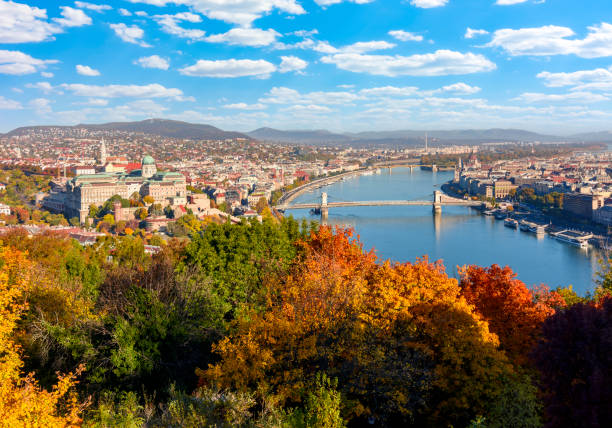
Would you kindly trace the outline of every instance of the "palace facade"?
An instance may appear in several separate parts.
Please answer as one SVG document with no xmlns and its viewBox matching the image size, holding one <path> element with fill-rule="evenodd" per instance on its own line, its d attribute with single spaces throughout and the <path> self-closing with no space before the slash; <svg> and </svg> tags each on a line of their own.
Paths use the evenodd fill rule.
<svg viewBox="0 0 612 428">
<path fill-rule="evenodd" d="M 136 193 L 142 196 L 151 196 L 158 203 L 164 205 L 186 205 L 186 181 L 184 176 L 177 172 L 158 172 L 154 159 L 150 156 L 145 156 L 141 163 L 141 168 L 128 173 L 118 172 L 114 173 L 108 172 L 93 174 L 80 175 L 67 182 L 64 191 L 50 194 L 43 202 L 43 206 L 49 209 L 63 212 L 68 218 L 77 217 L 81 223 L 85 222 L 89 212 L 89 207 L 93 205 L 97 207 L 101 205 L 113 196 L 118 195 L 125 199 Z"/>
</svg>

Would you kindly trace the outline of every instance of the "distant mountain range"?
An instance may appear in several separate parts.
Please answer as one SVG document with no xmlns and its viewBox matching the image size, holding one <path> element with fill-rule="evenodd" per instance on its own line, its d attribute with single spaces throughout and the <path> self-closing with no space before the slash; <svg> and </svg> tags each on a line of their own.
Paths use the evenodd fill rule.
<svg viewBox="0 0 612 428">
<path fill-rule="evenodd" d="M 101 124 L 81 124 L 67 127 L 65 126 L 58 127 L 48 126 L 23 127 L 13 130 L 6 134 L 7 136 L 18 135 L 22 135 L 33 130 L 38 130 L 46 128 L 80 129 L 118 131 L 140 133 L 170 138 L 189 139 L 208 139 L 212 140 L 221 139 L 243 138 L 250 139 L 247 135 L 242 133 L 225 131 L 210 125 L 200 124 L 195 124 L 178 121 L 162 119 L 150 119 L 146 120 L 133 122 L 116 122 Z"/>
<path fill-rule="evenodd" d="M 600 132 L 566 136 L 547 135 L 518 129 L 485 129 L 424 131 L 418 130 L 376 131 L 353 133 L 335 133 L 325 130 L 289 130 L 285 131 L 269 128 L 260 128 L 247 133 L 252 138 L 260 140 L 309 144 L 349 144 L 354 145 L 377 144 L 392 144 L 423 145 L 427 133 L 430 143 L 459 144 L 475 144 L 487 142 L 554 142 L 561 141 L 578 142 L 582 141 L 591 142 L 612 142 L 612 132 Z"/>
<path fill-rule="evenodd" d="M 336 133 L 325 130 L 281 130 L 264 127 L 245 133 L 227 131 L 205 124 L 198 124 L 162 119 L 149 119 L 135 122 L 117 122 L 102 124 L 81 124 L 74 126 L 41 126 L 23 127 L 10 131 L 6 136 L 22 135 L 32 131 L 48 128 L 60 128 L 68 131 L 80 129 L 119 131 L 149 134 L 164 137 L 184 139 L 226 139 L 243 138 L 274 142 L 282 142 L 299 144 L 322 145 L 330 144 L 360 146 L 373 144 L 378 145 L 423 145 L 427 133 L 430 143 L 457 144 L 476 144 L 488 142 L 555 142 L 559 141 L 574 142 L 612 142 L 612 132 L 607 131 L 586 133 L 567 136 L 548 135 L 517 129 L 483 129 L 427 131 L 418 130 L 377 131 L 353 133 Z"/>
</svg>

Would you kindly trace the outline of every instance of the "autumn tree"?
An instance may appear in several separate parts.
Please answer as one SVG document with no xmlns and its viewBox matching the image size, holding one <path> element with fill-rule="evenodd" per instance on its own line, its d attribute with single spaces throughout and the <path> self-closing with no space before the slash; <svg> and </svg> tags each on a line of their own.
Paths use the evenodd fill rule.
<svg viewBox="0 0 612 428">
<path fill-rule="evenodd" d="M 71 374 L 60 377 L 59 381 L 50 392 L 40 388 L 33 374 L 24 375 L 21 371 L 23 364 L 20 355 L 20 350 L 11 339 L 18 320 L 27 306 L 23 301 L 23 295 L 27 289 L 30 264 L 22 253 L 2 246 L 0 250 L 0 425 L 8 427 L 26 426 L 39 427 L 58 427 L 79 426 L 81 422 L 79 414 L 81 409 L 74 394 L 75 376 Z"/>
<path fill-rule="evenodd" d="M 578 303 L 553 315 L 545 321 L 542 327 L 542 335 L 533 354 L 534 362 L 540 373 L 540 385 L 543 395 L 545 414 L 545 426 L 552 428 L 588 426 L 589 427 L 612 427 L 612 408 L 609 403 L 609 398 L 612 394 L 612 310 L 612 300 L 606 299 L 599 305 L 588 303 Z"/>
<path fill-rule="evenodd" d="M 134 214 L 135 218 L 139 219 L 140 220 L 144 220 L 147 218 L 148 214 L 148 210 L 145 208 L 140 208 L 136 210 Z"/>
<path fill-rule="evenodd" d="M 269 390 L 285 403 L 298 403 L 304 400 L 303 392 L 318 371 L 338 380 L 338 387 L 347 401 L 345 416 L 361 423 L 372 421 L 379 425 L 466 425 L 472 417 L 485 412 L 501 391 L 502 379 L 512 376 L 512 370 L 503 353 L 497 350 L 498 341 L 461 296 L 457 282 L 446 275 L 441 265 L 420 260 L 413 264 L 379 264 L 373 252 L 364 252 L 359 242 L 352 239 L 350 231 L 322 228 L 300 244 L 299 255 L 287 275 L 265 281 L 269 291 L 266 311 L 252 312 L 237 320 L 230 335 L 215 346 L 222 361 L 200 373 L 203 382 L 241 390 Z"/>
<path fill-rule="evenodd" d="M 30 213 L 26 208 L 22 207 L 16 207 L 11 211 L 17 216 L 19 223 L 23 223 L 21 224 L 27 223 L 30 219 Z"/>
<path fill-rule="evenodd" d="M 258 213 L 260 214 L 262 213 L 264 209 L 268 207 L 268 203 L 266 198 L 265 197 L 261 197 L 256 204 L 255 208 Z"/>
<path fill-rule="evenodd" d="M 516 274 L 508 267 L 502 268 L 497 265 L 485 268 L 472 265 L 465 267 L 460 271 L 461 279 L 460 285 L 462 294 L 470 304 L 474 305 L 480 316 L 489 323 L 490 330 L 497 334 L 501 343 L 501 347 L 514 363 L 523 364 L 528 363 L 528 355 L 538 339 L 540 328 L 545 319 L 555 313 L 555 306 L 564 305 L 562 298 L 555 293 L 542 290 L 537 294 L 529 290 L 525 284 L 516 278 Z"/>
</svg>

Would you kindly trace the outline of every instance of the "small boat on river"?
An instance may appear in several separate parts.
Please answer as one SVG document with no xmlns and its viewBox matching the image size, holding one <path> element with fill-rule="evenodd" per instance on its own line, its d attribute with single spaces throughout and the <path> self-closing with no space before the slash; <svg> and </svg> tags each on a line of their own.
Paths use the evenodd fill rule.
<svg viewBox="0 0 612 428">
<path fill-rule="evenodd" d="M 504 221 L 504 226 L 513 229 L 517 229 L 518 227 L 518 221 L 512 218 L 506 218 Z"/>
</svg>

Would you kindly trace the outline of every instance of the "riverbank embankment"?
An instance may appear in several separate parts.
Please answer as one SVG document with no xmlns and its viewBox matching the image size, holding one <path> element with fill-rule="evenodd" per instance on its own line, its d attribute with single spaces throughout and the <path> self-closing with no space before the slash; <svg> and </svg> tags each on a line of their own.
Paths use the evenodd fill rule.
<svg viewBox="0 0 612 428">
<path fill-rule="evenodd" d="M 343 179 L 362 174 L 362 173 L 368 169 L 362 168 L 357 170 L 343 173 L 310 181 L 282 195 L 279 199 L 276 205 L 285 205 L 290 203 L 296 198 L 306 192 L 325 186 L 332 184 Z"/>
</svg>

